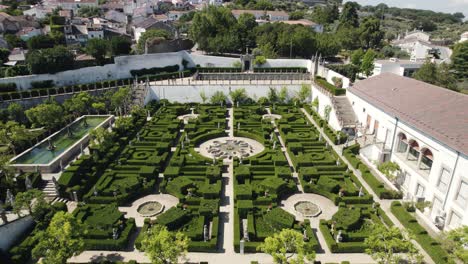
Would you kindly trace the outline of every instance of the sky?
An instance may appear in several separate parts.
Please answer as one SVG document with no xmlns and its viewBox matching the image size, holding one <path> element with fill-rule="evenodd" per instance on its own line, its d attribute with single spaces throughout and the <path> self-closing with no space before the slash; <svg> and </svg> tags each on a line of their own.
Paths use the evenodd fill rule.
<svg viewBox="0 0 468 264">
<path fill-rule="evenodd" d="M 384 3 L 390 6 L 404 8 L 427 9 L 441 12 L 450 13 L 460 12 L 464 13 L 465 17 L 468 17 L 468 0 L 352 0 L 362 5 L 376 5 L 380 3 Z"/>
</svg>

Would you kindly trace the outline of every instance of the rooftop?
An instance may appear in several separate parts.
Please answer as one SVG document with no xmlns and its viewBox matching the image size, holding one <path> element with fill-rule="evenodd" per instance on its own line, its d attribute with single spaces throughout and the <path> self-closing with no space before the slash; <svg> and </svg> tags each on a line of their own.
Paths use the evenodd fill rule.
<svg viewBox="0 0 468 264">
<path fill-rule="evenodd" d="M 291 25 L 299 25 L 310 26 L 314 26 L 318 24 L 314 22 L 306 19 L 301 19 L 299 20 L 290 20 L 282 21 L 280 22 L 285 23 Z"/>
<path fill-rule="evenodd" d="M 230 12 L 235 15 L 240 15 L 246 13 L 261 15 L 265 13 L 268 15 L 275 16 L 288 16 L 288 13 L 283 11 L 273 11 L 255 10 L 241 10 L 235 9 Z"/>
<path fill-rule="evenodd" d="M 357 95 L 366 101 L 390 115 L 394 116 L 425 134 L 443 143 L 449 147 L 468 156 L 468 95 L 461 94 L 447 89 L 409 78 L 403 77 L 390 73 L 384 73 L 355 83 L 353 87 L 349 88 L 350 92 Z"/>
</svg>

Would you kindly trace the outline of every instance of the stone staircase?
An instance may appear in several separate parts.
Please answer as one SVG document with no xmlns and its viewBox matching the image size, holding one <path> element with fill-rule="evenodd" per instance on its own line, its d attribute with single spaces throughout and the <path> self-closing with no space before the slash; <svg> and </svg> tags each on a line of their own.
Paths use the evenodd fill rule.
<svg viewBox="0 0 468 264">
<path fill-rule="evenodd" d="M 144 82 L 136 84 L 135 84 L 132 89 L 132 99 L 131 106 L 133 106 L 135 105 L 143 107 L 148 88 L 148 85 Z"/>
<path fill-rule="evenodd" d="M 43 180 L 41 185 L 40 185 L 39 189 L 44 193 L 46 201 L 48 201 L 52 204 L 56 203 L 57 202 L 62 202 L 66 204 L 69 202 L 68 199 L 62 198 L 60 197 L 55 188 L 55 186 L 52 180 Z"/>
<path fill-rule="evenodd" d="M 351 127 L 355 127 L 357 119 L 351 104 L 346 96 L 334 96 L 330 99 L 332 99 L 332 103 L 336 114 L 339 121 L 342 127 L 342 128 Z"/>
</svg>

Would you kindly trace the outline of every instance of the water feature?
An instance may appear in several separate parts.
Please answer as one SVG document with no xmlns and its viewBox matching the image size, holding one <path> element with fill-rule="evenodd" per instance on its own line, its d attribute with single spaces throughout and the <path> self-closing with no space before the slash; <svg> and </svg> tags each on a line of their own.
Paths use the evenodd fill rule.
<svg viewBox="0 0 468 264">
<path fill-rule="evenodd" d="M 320 207 L 316 204 L 309 201 L 301 201 L 297 203 L 296 203 L 294 207 L 296 211 L 300 213 L 305 217 L 315 217 L 321 213 L 321 211 Z"/>
<path fill-rule="evenodd" d="M 105 121 L 110 116 L 85 116 L 67 127 L 67 128 L 57 133 L 50 138 L 34 147 L 24 154 L 17 157 L 13 162 L 13 164 L 48 164 L 63 153 L 70 147 L 95 128 Z"/>
<path fill-rule="evenodd" d="M 149 201 L 142 204 L 137 208 L 137 212 L 142 216 L 145 217 L 149 217 L 154 216 L 160 213 L 164 210 L 164 206 L 160 203 L 156 201 Z"/>
</svg>

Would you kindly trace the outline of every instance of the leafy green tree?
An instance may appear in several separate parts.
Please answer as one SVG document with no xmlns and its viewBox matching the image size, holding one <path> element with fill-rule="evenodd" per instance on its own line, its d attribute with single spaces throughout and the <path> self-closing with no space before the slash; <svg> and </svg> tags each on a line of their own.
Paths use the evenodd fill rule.
<svg viewBox="0 0 468 264">
<path fill-rule="evenodd" d="M 337 29 L 336 36 L 337 40 L 341 43 L 341 47 L 344 49 L 349 50 L 354 50 L 360 48 L 361 45 L 359 37 L 359 29 L 347 24 L 343 24 L 345 25 L 340 25 Z"/>
<path fill-rule="evenodd" d="M 358 3 L 349 1 L 351 2 L 346 2 L 343 7 L 340 18 L 339 17 L 340 26 L 344 25 L 348 25 L 353 27 L 356 28 L 359 26 L 359 22 L 358 11 L 360 7 Z"/>
<path fill-rule="evenodd" d="M 285 264 L 289 263 L 293 264 L 302 264 L 308 261 L 313 261 L 315 258 L 315 253 L 313 249 L 310 244 L 304 241 L 303 235 L 299 232 L 295 230 L 291 229 L 284 229 L 280 232 L 276 233 L 272 236 L 266 238 L 264 242 L 257 249 L 261 251 L 272 256 L 275 263 L 281 264 Z"/>
<path fill-rule="evenodd" d="M 91 107 L 93 102 L 93 98 L 89 93 L 85 92 L 80 92 L 80 93 L 73 95 L 73 97 L 69 99 L 68 99 L 64 102 L 64 106 L 66 110 L 74 114 L 75 118 L 83 114 L 88 113 Z"/>
<path fill-rule="evenodd" d="M 142 241 L 141 246 L 143 250 L 148 256 L 153 264 L 163 264 L 178 263 L 178 259 L 184 256 L 187 252 L 190 239 L 185 235 L 181 232 L 176 232 L 178 233 L 168 231 L 165 226 L 158 225 L 154 225 L 149 231 Z"/>
<path fill-rule="evenodd" d="M 339 18 L 339 14 L 338 5 L 336 4 L 332 4 L 324 7 L 320 6 L 318 6 L 314 7 L 314 9 L 312 13 L 312 17 L 313 21 L 314 21 L 321 24 L 328 24 L 332 23 Z"/>
<path fill-rule="evenodd" d="M 414 78 L 421 81 L 431 84 L 443 87 L 448 89 L 457 91 L 457 86 L 455 77 L 451 71 L 449 66 L 447 64 L 443 63 L 438 66 L 436 64 L 429 61 L 426 61 L 413 75 Z"/>
<path fill-rule="evenodd" d="M 457 78 L 462 79 L 467 79 L 468 77 L 468 41 L 464 41 L 466 42 L 459 43 L 454 46 L 452 56 L 451 54 L 451 59 L 452 63 L 451 66 L 454 71 L 455 69 L 455 71 Z"/>
<path fill-rule="evenodd" d="M 205 104 L 208 99 L 208 98 L 204 90 L 203 90 L 201 91 L 200 91 L 199 95 L 202 100 L 202 103 Z"/>
<path fill-rule="evenodd" d="M 106 109 L 106 104 L 103 102 L 95 102 L 91 104 L 92 108 L 99 114 L 103 113 Z"/>
<path fill-rule="evenodd" d="M 410 261 L 415 261 L 420 264 L 422 260 L 422 255 L 418 251 L 418 250 L 410 240 L 407 234 L 405 233 L 397 227 L 393 227 L 387 228 L 382 225 L 374 225 L 370 235 L 365 240 L 365 245 L 367 246 L 366 253 L 379 263 L 386 264 L 397 264 L 404 257 L 397 252 L 405 252 Z"/>
<path fill-rule="evenodd" d="M 266 63 L 266 61 L 267 61 L 265 56 L 263 56 L 259 55 L 261 56 L 256 56 L 253 62 L 255 64 L 253 65 L 260 66 Z"/>
<path fill-rule="evenodd" d="M 362 63 L 362 59 L 363 59 L 365 53 L 364 52 L 362 49 L 358 49 L 354 51 L 351 56 L 351 62 L 352 64 L 360 67 Z"/>
<path fill-rule="evenodd" d="M 30 215 L 33 215 L 33 212 L 36 207 L 41 206 L 42 206 L 47 203 L 44 198 L 44 193 L 41 191 L 37 189 L 31 189 L 24 192 L 20 192 L 16 194 L 14 206 L 13 208 L 15 213 L 20 214 L 21 211 L 27 209 Z"/>
<path fill-rule="evenodd" d="M 99 65 L 103 65 L 105 61 L 105 57 L 107 53 L 108 49 L 108 45 L 107 41 L 103 39 L 94 38 L 89 40 L 88 39 L 85 50 L 87 54 L 95 58 Z"/>
<path fill-rule="evenodd" d="M 370 17 L 365 17 L 359 27 L 359 35 L 362 45 L 367 48 L 374 48 L 379 47 L 384 36 L 384 32 L 381 30 L 380 25 L 380 20 L 375 17 L 369 16 Z"/>
<path fill-rule="evenodd" d="M 280 91 L 278 95 L 278 99 L 280 103 L 287 103 L 288 99 L 289 99 L 288 88 L 285 86 L 283 86 Z"/>
<path fill-rule="evenodd" d="M 84 241 L 83 237 L 87 232 L 84 225 L 71 214 L 63 212 L 57 212 L 53 217 L 49 225 L 45 231 L 41 231 L 38 235 L 39 241 L 35 246 L 32 252 L 34 258 L 42 258 L 41 263 L 48 264 L 62 264 L 66 263 L 67 259 L 83 251 L 84 247 Z"/>
<path fill-rule="evenodd" d="M 4 38 L 7 42 L 8 45 L 10 49 L 12 49 L 16 47 L 25 47 L 25 43 L 22 39 L 17 36 L 13 34 L 6 34 L 5 33 Z"/>
<path fill-rule="evenodd" d="M 113 94 L 110 100 L 111 101 L 111 105 L 114 109 L 118 110 L 119 115 L 121 116 L 125 113 L 127 112 L 128 104 L 130 103 L 131 97 L 131 92 L 129 88 L 128 87 L 125 87 L 121 88 Z"/>
<path fill-rule="evenodd" d="M 210 100 L 212 104 L 220 104 L 222 106 L 225 101 L 227 100 L 227 96 L 221 91 L 217 91 L 211 96 Z"/>
<path fill-rule="evenodd" d="M 273 104 L 278 102 L 278 94 L 275 88 L 270 87 L 269 90 L 267 97 L 269 102 Z"/>
<path fill-rule="evenodd" d="M 101 12 L 99 7 L 91 6 L 83 6 L 78 9 L 78 16 L 87 18 L 88 17 L 94 17 L 99 16 Z"/>
<path fill-rule="evenodd" d="M 289 20 L 296 20 L 303 19 L 305 15 L 305 12 L 301 10 L 297 10 L 297 11 L 290 12 L 289 15 Z"/>
<path fill-rule="evenodd" d="M 73 69 L 74 67 L 74 55 L 66 48 L 62 46 L 58 46 L 53 48 L 48 49 L 36 50 L 28 53 L 26 57 L 26 62 L 32 74 L 53 73 Z"/>
<path fill-rule="evenodd" d="M 18 123 L 14 121 L 9 121 L 5 123 L 0 122 L 0 144 L 7 146 L 11 153 L 16 154 L 16 149 L 28 146 L 32 138 L 31 134 L 25 127 L 25 126 Z"/>
<path fill-rule="evenodd" d="M 361 66 L 360 67 L 360 71 L 366 75 L 367 77 L 371 75 L 372 75 L 374 67 L 374 62 L 376 55 L 376 54 L 372 49 L 368 49 L 370 50 L 367 50 L 363 57 Z"/>
<path fill-rule="evenodd" d="M 59 104 L 55 103 L 44 103 L 46 104 L 41 104 L 29 109 L 25 112 L 27 117 L 34 127 L 41 127 L 43 126 L 50 131 L 52 129 L 62 125 L 65 120 L 63 108 Z"/>
<path fill-rule="evenodd" d="M 428 32 L 434 31 L 437 29 L 437 25 L 432 21 L 428 18 L 422 18 L 415 20 L 412 24 L 412 28 L 414 28 Z"/>
<path fill-rule="evenodd" d="M 261 45 L 257 48 L 261 51 L 261 55 L 262 55 L 267 58 L 273 59 L 278 57 L 277 51 L 276 51 L 274 47 L 271 43 L 267 43 L 263 45 Z"/>
<path fill-rule="evenodd" d="M 230 92 L 230 96 L 233 102 L 236 103 L 241 103 L 248 99 L 247 93 L 245 88 L 238 88 L 240 89 L 236 89 Z"/>
<path fill-rule="evenodd" d="M 302 103 L 306 101 L 311 95 L 311 86 L 307 84 L 302 84 L 300 89 L 297 94 L 297 96 L 296 96 L 299 101 L 300 102 Z"/>
<path fill-rule="evenodd" d="M 10 54 L 10 50 L 4 48 L 0 48 L 0 62 L 3 63 L 7 62 Z"/>
<path fill-rule="evenodd" d="M 468 263 L 468 248 L 466 247 L 468 239 L 468 226 L 465 225 L 442 234 L 441 239 L 443 248 L 447 250 L 450 254 L 453 259 L 458 263 Z"/>
<path fill-rule="evenodd" d="M 384 174 L 389 180 L 393 181 L 397 176 L 396 174 L 400 171 L 400 168 L 398 164 L 394 162 L 389 161 L 381 163 L 377 166 L 378 170 Z"/>
<path fill-rule="evenodd" d="M 49 35 L 37 35 L 39 36 L 34 36 L 27 40 L 27 46 L 30 51 L 32 50 L 41 49 L 53 48 L 55 45 L 56 44 L 54 39 Z"/>
<path fill-rule="evenodd" d="M 145 51 L 145 49 L 147 41 L 157 38 L 165 39 L 169 39 L 172 37 L 170 33 L 168 31 L 159 29 L 150 29 L 143 33 L 138 40 L 136 47 L 136 49 L 139 54 L 143 54 Z"/>
<path fill-rule="evenodd" d="M 110 51 L 112 55 L 113 56 L 126 55 L 130 54 L 131 50 L 131 41 L 128 39 L 124 37 L 120 36 L 115 36 L 111 38 L 110 43 Z"/>
<path fill-rule="evenodd" d="M 11 103 L 10 105 L 9 103 L 7 110 L 9 119 L 15 121 L 19 123 L 23 123 L 26 119 L 25 112 L 24 114 L 24 109 L 22 105 L 18 103 Z"/>
<path fill-rule="evenodd" d="M 239 37 L 240 42 L 239 44 L 241 49 L 248 47 L 251 48 L 255 47 L 255 38 L 256 38 L 254 30 L 257 26 L 257 23 L 254 15 L 246 13 L 247 14 L 241 14 L 238 19 L 237 22 L 236 28 L 238 37 Z"/>
</svg>

